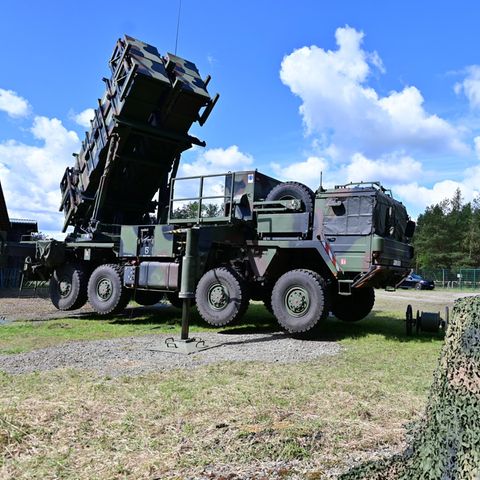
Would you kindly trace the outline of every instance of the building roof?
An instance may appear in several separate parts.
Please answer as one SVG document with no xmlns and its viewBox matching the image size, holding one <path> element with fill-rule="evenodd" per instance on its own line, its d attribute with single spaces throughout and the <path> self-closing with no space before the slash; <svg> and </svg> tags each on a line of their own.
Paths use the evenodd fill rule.
<svg viewBox="0 0 480 480">
<path fill-rule="evenodd" d="M 0 231 L 8 231 L 10 228 L 10 222 L 7 209 L 6 204 L 1 185 L 1 181 L 0 184 Z"/>
<path fill-rule="evenodd" d="M 11 224 L 24 224 L 37 225 L 37 221 L 36 220 L 24 219 L 15 218 L 11 218 L 10 221 Z"/>
</svg>

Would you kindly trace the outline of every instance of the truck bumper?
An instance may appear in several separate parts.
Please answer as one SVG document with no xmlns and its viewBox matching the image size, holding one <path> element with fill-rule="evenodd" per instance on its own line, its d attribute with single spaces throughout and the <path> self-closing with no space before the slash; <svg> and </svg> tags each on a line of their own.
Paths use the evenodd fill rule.
<svg viewBox="0 0 480 480">
<path fill-rule="evenodd" d="M 376 265 L 372 265 L 366 273 L 359 278 L 355 280 L 351 286 L 352 288 L 371 287 L 377 288 L 396 287 L 410 272 L 411 268 Z"/>
</svg>

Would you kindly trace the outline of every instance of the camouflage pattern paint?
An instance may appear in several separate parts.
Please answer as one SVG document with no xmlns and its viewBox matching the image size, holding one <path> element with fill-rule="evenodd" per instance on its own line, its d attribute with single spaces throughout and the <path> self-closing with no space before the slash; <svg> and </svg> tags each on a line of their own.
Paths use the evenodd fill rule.
<svg viewBox="0 0 480 480">
<path fill-rule="evenodd" d="M 195 144 L 205 145 L 197 139 L 188 135 L 188 131 L 194 121 L 199 121 L 201 110 L 214 104 L 194 63 L 173 55 L 163 58 L 154 46 L 128 36 L 117 42 L 110 61 L 111 77 L 105 80 L 106 90 L 95 111 L 90 130 L 86 134 L 74 166 L 67 169 L 61 182 L 62 199 L 60 208 L 65 214 L 64 232 L 68 226 L 73 226 L 76 233 L 83 231 L 95 232 L 98 222 L 114 224 L 133 225 L 143 223 L 157 208 L 160 217 L 168 207 L 170 178 L 177 168 L 181 152 Z M 158 191 L 159 195 L 156 201 L 151 200 Z M 113 148 L 114 137 L 117 141 Z"/>
<path fill-rule="evenodd" d="M 75 229 L 61 248 L 53 242 L 38 245 L 38 262 L 51 269 L 66 259 L 89 261 L 93 266 L 108 261 L 124 265 L 125 283 L 129 288 L 158 289 L 179 289 L 179 298 L 192 298 L 198 281 L 207 270 L 221 266 L 233 269 L 254 289 L 259 288 L 264 293 L 289 269 L 314 269 L 330 286 L 394 286 L 409 270 L 412 250 L 405 235 L 408 217 L 404 207 L 393 199 L 379 184 L 350 184 L 327 190 L 320 188 L 315 194 L 305 187 L 302 191 L 311 198 L 285 198 L 267 201 L 270 192 L 283 182 L 254 170 L 176 179 L 181 153 L 193 146 L 205 144 L 187 133 L 194 121 L 203 124 L 218 98 L 211 98 L 195 64 L 175 55 L 162 56 L 154 46 L 127 36 L 118 40 L 109 63 L 111 74 L 105 81 L 105 90 L 73 166 L 66 170 L 60 186 L 62 194 L 61 210 L 65 213 L 64 229 L 71 225 Z M 195 180 L 199 188 L 188 191 L 183 199 L 174 195 L 181 180 Z M 221 184 L 206 187 L 217 179 Z"/>
<path fill-rule="evenodd" d="M 179 284 L 179 264 L 171 262 L 163 262 L 143 261 L 138 267 L 138 281 L 137 286 L 141 288 L 147 288 L 165 290 L 178 290 Z"/>
<path fill-rule="evenodd" d="M 416 423 L 410 426 L 406 449 L 401 453 L 385 459 L 368 462 L 354 468 L 340 476 L 340 480 L 409 480 L 414 479 L 437 480 L 478 480 L 480 476 L 480 307 L 480 296 L 461 298 L 455 302 L 452 317 L 448 326 L 444 344 L 428 397 L 428 402 L 424 413 Z"/>
<path fill-rule="evenodd" d="M 125 226 L 121 226 L 119 256 L 124 258 L 133 257 L 173 257 L 174 241 L 173 228 L 168 225 L 161 225 Z"/>
</svg>

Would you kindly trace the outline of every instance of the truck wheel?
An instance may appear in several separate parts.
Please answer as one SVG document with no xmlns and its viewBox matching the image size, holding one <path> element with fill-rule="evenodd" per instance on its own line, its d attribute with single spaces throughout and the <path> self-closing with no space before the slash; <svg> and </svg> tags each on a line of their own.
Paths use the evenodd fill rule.
<svg viewBox="0 0 480 480">
<path fill-rule="evenodd" d="M 302 201 L 305 212 L 312 212 L 313 208 L 315 195 L 311 189 L 303 184 L 298 182 L 285 182 L 274 187 L 268 194 L 265 201 L 268 201 L 298 199 Z"/>
<path fill-rule="evenodd" d="M 315 327 L 325 318 L 328 311 L 328 300 L 326 284 L 323 278 L 316 272 L 309 270 L 298 269 L 289 271 L 280 277 L 273 288 L 272 297 L 272 305 L 274 314 L 282 328 L 291 333 L 303 333 L 311 330 Z"/>
<path fill-rule="evenodd" d="M 60 310 L 67 311 L 78 309 L 85 305 L 87 298 L 87 291 L 88 275 L 86 266 L 81 263 L 68 263 L 56 268 L 50 280 L 49 287 L 51 301 L 56 308 Z"/>
<path fill-rule="evenodd" d="M 150 291 L 140 290 L 136 290 L 134 294 L 133 300 L 139 304 L 143 306 L 151 306 L 156 304 L 160 302 L 164 294 L 161 292 Z"/>
<path fill-rule="evenodd" d="M 242 317 L 248 308 L 249 301 L 246 284 L 243 280 L 234 270 L 223 267 L 208 270 L 202 277 L 198 283 L 196 291 L 196 302 L 198 311 L 203 319 L 212 326 L 224 326 Z"/>
<path fill-rule="evenodd" d="M 352 294 L 349 296 L 336 295 L 332 308 L 332 312 L 337 318 L 346 322 L 355 322 L 360 320 L 367 316 L 372 310 L 375 300 L 375 295 L 373 287 L 363 287 L 365 288 L 352 289 Z"/>
<path fill-rule="evenodd" d="M 92 307 L 98 314 L 103 315 L 118 313 L 124 310 L 130 299 L 130 291 L 125 288 L 123 284 L 123 268 L 115 264 L 103 264 L 96 268 L 93 272 L 88 283 L 88 300 Z"/>
</svg>

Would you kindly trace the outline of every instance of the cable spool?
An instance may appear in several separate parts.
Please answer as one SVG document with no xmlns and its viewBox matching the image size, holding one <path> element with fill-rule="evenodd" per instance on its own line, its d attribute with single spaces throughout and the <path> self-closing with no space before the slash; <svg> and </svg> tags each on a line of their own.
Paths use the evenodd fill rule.
<svg viewBox="0 0 480 480">
<path fill-rule="evenodd" d="M 432 312 L 422 312 L 419 320 L 417 324 L 417 332 L 420 330 L 424 332 L 436 333 L 439 331 L 441 322 L 442 320 L 439 312 L 434 313 Z"/>
<path fill-rule="evenodd" d="M 433 333 L 438 333 L 440 329 L 446 331 L 449 319 L 449 310 L 448 305 L 445 309 L 445 318 L 441 318 L 440 312 L 425 312 L 417 310 L 415 318 L 413 315 L 413 310 L 412 305 L 408 305 L 406 311 L 406 336 L 412 336 L 414 327 L 416 333 L 422 332 Z"/>
</svg>

